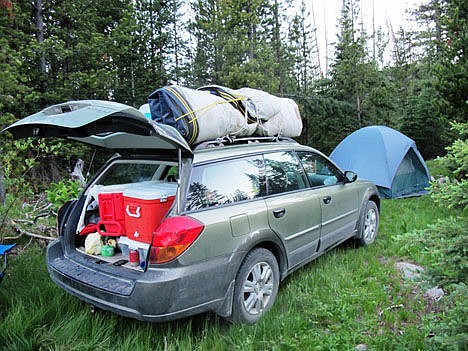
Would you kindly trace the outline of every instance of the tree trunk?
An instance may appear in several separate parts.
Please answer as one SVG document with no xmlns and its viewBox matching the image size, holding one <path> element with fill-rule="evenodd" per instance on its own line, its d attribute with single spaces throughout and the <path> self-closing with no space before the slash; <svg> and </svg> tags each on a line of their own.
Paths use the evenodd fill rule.
<svg viewBox="0 0 468 351">
<path fill-rule="evenodd" d="M 173 0 L 173 12 L 174 16 L 173 21 L 173 31 L 174 55 L 175 73 L 174 77 L 173 77 L 177 85 L 179 84 L 179 70 L 180 72 L 179 65 L 180 67 L 179 57 L 180 53 L 179 52 L 179 37 L 178 28 L 179 24 L 178 11 L 178 5 L 176 0 Z"/>
<path fill-rule="evenodd" d="M 282 63 L 281 42 L 280 35 L 279 10 L 278 7 L 279 5 L 277 0 L 275 0 L 273 9 L 274 21 L 274 27 L 273 31 L 274 37 L 274 41 L 276 60 L 276 70 L 275 74 L 279 79 L 279 85 L 278 90 L 281 96 L 283 95 L 284 91 L 283 83 L 284 79 L 282 72 L 283 68 Z"/>
<path fill-rule="evenodd" d="M 360 98 L 358 94 L 357 99 L 357 113 L 358 127 L 360 128 L 362 127 L 361 114 L 362 113 L 361 108 Z"/>
<path fill-rule="evenodd" d="M 373 55 L 373 59 L 375 62 L 376 58 L 376 40 L 375 19 L 375 7 L 374 0 L 372 0 L 372 36 L 373 52 L 372 50 Z M 383 68 L 383 65 L 382 66 Z"/>
<path fill-rule="evenodd" d="M 435 14 L 435 29 L 436 41 L 435 39 L 437 53 L 441 53 L 441 43 L 443 42 L 442 37 L 442 23 L 441 25 L 442 19 L 442 13 L 441 6 L 439 2 L 435 1 L 434 3 L 435 9 L 434 16 Z"/>
<path fill-rule="evenodd" d="M 4 175 L 3 168 L 0 168 L 0 205 L 4 205 L 5 203 L 5 197 L 4 180 Z"/>
<path fill-rule="evenodd" d="M 250 61 L 254 59 L 255 55 L 255 41 L 256 31 L 255 24 L 251 23 L 248 27 L 248 39 L 249 43 L 248 56 Z M 251 18 L 253 17 L 252 12 L 251 4 L 248 4 L 247 12 Z"/>
<path fill-rule="evenodd" d="M 43 6 L 43 0 L 34 0 L 35 16 L 35 23 L 36 27 L 37 39 L 40 48 L 39 67 L 40 72 L 42 75 L 41 87 L 43 92 L 45 92 L 47 88 L 47 83 L 45 78 L 46 72 L 46 63 L 45 54 L 43 46 L 44 40 L 44 29 Z"/>
<path fill-rule="evenodd" d="M 317 28 L 315 16 L 315 9 L 313 5 L 313 2 L 311 2 L 312 19 L 313 23 L 314 46 L 316 51 L 317 62 L 318 66 L 318 73 L 320 78 L 322 79 L 323 77 L 323 73 L 321 65 L 320 52 L 320 51 L 317 38 Z M 305 33 L 304 36 L 305 38 Z"/>
<path fill-rule="evenodd" d="M 325 71 L 324 75 L 327 79 L 328 75 L 329 60 L 328 51 L 328 40 L 327 25 L 326 17 L 327 19 L 326 10 L 326 6 L 324 5 L 323 4 L 324 22 L 324 32 L 325 52 L 325 66 L 324 71 Z"/>
</svg>

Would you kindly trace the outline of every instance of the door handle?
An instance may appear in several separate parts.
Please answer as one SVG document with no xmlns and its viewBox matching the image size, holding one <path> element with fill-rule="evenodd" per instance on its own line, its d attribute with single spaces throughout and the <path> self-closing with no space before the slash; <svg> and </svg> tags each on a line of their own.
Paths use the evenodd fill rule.
<svg viewBox="0 0 468 351">
<path fill-rule="evenodd" d="M 331 201 L 332 197 L 330 196 L 325 196 L 323 199 L 324 204 L 329 204 Z"/>
<path fill-rule="evenodd" d="M 280 209 L 273 210 L 273 214 L 275 218 L 280 218 L 284 216 L 286 211 L 285 208 L 278 208 Z"/>
</svg>

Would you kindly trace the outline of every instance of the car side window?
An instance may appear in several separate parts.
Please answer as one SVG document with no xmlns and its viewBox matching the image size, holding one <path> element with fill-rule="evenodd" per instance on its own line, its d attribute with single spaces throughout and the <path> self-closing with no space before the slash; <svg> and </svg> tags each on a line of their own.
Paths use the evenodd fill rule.
<svg viewBox="0 0 468 351">
<path fill-rule="evenodd" d="M 256 156 L 213 163 L 194 167 L 192 173 L 189 189 L 186 199 L 185 206 L 185 211 L 190 211 L 233 203 L 256 198 L 261 196 L 260 170 L 263 166 L 263 161 L 260 156 Z"/>
<path fill-rule="evenodd" d="M 264 154 L 265 159 L 266 173 L 267 194 L 270 195 L 307 188 L 307 181 L 304 172 L 300 163 L 296 156 L 293 152 L 279 152 L 275 153 Z"/>
<path fill-rule="evenodd" d="M 310 153 L 306 152 L 298 152 L 299 159 L 300 159 L 309 181 L 311 187 L 327 186 L 334 185 L 338 183 L 343 181 L 343 177 L 341 173 L 328 161 L 324 158 L 317 154 Z"/>
</svg>

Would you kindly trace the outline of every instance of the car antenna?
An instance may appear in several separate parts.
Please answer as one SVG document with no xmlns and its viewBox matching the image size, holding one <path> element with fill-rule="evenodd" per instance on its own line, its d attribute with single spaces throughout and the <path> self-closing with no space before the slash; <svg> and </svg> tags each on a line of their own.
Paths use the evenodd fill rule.
<svg viewBox="0 0 468 351">
<path fill-rule="evenodd" d="M 97 150 L 97 147 L 95 147 L 93 153 L 91 160 L 89 164 L 88 171 L 86 173 L 86 182 L 87 182 L 90 175 L 91 168 L 93 164 Z"/>
</svg>

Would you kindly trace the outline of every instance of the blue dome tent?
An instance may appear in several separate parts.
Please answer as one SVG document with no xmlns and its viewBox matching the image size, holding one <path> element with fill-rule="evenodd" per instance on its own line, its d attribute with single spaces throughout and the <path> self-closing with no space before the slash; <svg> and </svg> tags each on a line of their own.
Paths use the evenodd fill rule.
<svg viewBox="0 0 468 351">
<path fill-rule="evenodd" d="M 426 189 L 429 185 L 430 175 L 424 160 L 417 149 L 414 140 L 391 128 L 384 126 L 369 126 L 356 131 L 344 139 L 333 151 L 329 157 L 344 170 L 350 170 L 358 173 L 358 178 L 370 180 L 378 186 L 381 197 L 392 198 L 421 195 L 427 193 Z"/>
</svg>

